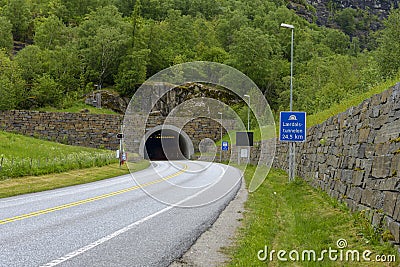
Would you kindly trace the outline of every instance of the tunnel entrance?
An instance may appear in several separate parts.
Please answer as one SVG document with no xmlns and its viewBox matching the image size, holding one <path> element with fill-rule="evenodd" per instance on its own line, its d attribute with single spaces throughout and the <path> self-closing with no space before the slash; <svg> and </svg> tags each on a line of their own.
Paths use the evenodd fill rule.
<svg viewBox="0 0 400 267">
<path fill-rule="evenodd" d="M 193 145 L 189 137 L 182 131 L 177 128 L 175 130 L 173 126 L 166 127 L 162 127 L 159 130 L 160 126 L 153 129 L 146 134 L 146 137 L 144 147 L 143 146 L 144 151 L 143 155 L 145 159 L 152 160 L 179 160 L 190 159 L 190 157 L 193 153 Z"/>
</svg>

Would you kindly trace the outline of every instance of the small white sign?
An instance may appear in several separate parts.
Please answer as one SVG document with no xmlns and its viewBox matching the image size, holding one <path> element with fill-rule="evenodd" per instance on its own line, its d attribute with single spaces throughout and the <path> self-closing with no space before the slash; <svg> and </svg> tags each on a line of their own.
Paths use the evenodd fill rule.
<svg viewBox="0 0 400 267">
<path fill-rule="evenodd" d="M 242 158 L 247 158 L 248 156 L 248 150 L 246 148 L 242 148 L 240 151 L 240 154 Z"/>
</svg>

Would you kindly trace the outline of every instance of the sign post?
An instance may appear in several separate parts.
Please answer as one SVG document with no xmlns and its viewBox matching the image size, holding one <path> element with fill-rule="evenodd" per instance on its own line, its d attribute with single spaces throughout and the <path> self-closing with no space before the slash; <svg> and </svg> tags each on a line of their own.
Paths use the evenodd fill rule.
<svg viewBox="0 0 400 267">
<path fill-rule="evenodd" d="M 118 140 L 119 138 L 119 152 L 118 150 L 117 154 L 119 158 L 119 162 L 120 168 L 122 164 L 123 165 L 126 160 L 126 156 L 125 152 L 123 148 L 123 140 L 124 136 L 122 132 L 122 125 L 121 128 L 121 133 L 118 133 L 116 136 Z"/>
<path fill-rule="evenodd" d="M 222 141 L 222 143 L 221 147 L 222 151 L 228 151 L 229 149 L 229 145 L 228 141 Z"/>
<path fill-rule="evenodd" d="M 229 149 L 229 145 L 228 141 L 222 141 L 221 146 L 220 161 L 221 163 L 222 161 L 222 151 L 228 151 Z"/>
<path fill-rule="evenodd" d="M 284 142 L 289 142 L 289 181 L 293 181 L 295 176 L 295 142 L 302 142 L 306 141 L 306 112 L 295 112 L 289 111 L 291 112 L 280 112 L 280 126 L 279 141 Z"/>
</svg>

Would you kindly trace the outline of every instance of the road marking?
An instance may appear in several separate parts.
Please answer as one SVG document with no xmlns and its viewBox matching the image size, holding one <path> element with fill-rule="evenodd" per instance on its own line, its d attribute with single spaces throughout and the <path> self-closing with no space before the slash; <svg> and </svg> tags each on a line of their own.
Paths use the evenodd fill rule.
<svg viewBox="0 0 400 267">
<path fill-rule="evenodd" d="M 189 200 L 196 197 L 208 189 L 210 187 L 206 187 L 198 192 L 178 202 L 173 205 L 167 207 L 137 221 L 110 234 L 91 243 L 74 251 L 69 253 L 64 256 L 54 260 L 50 262 L 40 266 L 41 267 L 53 267 L 58 265 L 66 261 L 82 254 L 110 240 L 130 230 L 136 226 L 153 218 Z M 221 179 L 225 172 L 222 167 L 218 165 L 223 171 L 221 175 L 217 179 L 217 180 Z"/>
<path fill-rule="evenodd" d="M 1 225 L 37 216 L 50 213 L 61 210 L 89 203 L 107 198 L 125 193 L 144 187 L 156 184 L 170 179 L 183 174 L 187 170 L 188 166 L 185 164 L 182 170 L 168 176 L 146 183 L 138 185 L 124 189 L 101 195 L 94 197 L 78 201 L 69 203 L 62 205 L 33 212 L 4 219 L 0 220 L 0 225 Z"/>
</svg>

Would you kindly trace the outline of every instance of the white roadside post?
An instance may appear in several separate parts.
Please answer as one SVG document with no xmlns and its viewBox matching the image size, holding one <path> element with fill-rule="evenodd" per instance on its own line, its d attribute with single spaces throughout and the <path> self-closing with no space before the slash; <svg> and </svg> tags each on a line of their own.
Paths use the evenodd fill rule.
<svg viewBox="0 0 400 267">
<path fill-rule="evenodd" d="M 123 145 L 123 140 L 124 136 L 123 132 L 123 128 L 121 125 L 121 129 L 120 133 L 118 133 L 116 137 L 117 137 L 118 140 L 119 138 L 119 150 L 117 154 L 119 158 L 119 166 L 121 167 L 125 151 L 124 152 Z"/>
<path fill-rule="evenodd" d="M 282 27 L 291 29 L 291 52 L 290 83 L 290 111 L 292 111 L 293 105 L 293 55 L 294 35 L 294 26 L 289 24 L 282 23 L 280 26 Z M 294 180 L 295 174 L 295 142 L 290 142 L 289 145 L 289 182 Z"/>
</svg>

